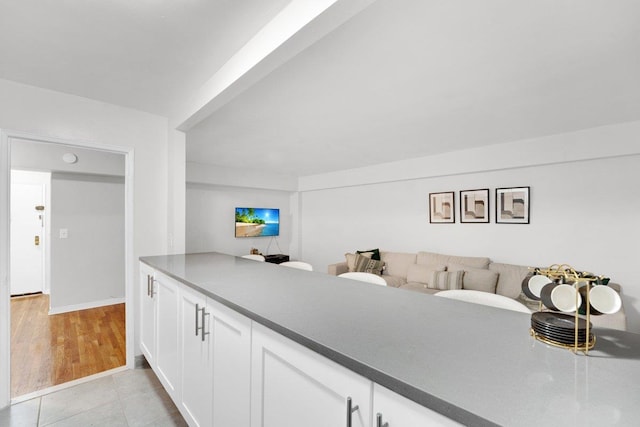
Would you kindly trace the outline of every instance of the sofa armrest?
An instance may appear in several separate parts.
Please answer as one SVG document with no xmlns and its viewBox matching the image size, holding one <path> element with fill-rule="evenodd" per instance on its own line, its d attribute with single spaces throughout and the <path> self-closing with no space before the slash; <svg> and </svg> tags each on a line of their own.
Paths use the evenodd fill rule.
<svg viewBox="0 0 640 427">
<path fill-rule="evenodd" d="M 348 267 L 346 261 L 344 262 L 337 263 L 328 265 L 328 274 L 337 276 L 338 275 L 348 272 Z"/>
</svg>

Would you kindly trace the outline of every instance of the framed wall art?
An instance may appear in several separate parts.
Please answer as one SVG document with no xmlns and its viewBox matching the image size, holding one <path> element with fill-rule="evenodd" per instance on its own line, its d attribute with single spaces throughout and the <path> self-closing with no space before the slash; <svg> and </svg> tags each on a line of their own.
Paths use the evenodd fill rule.
<svg viewBox="0 0 640 427">
<path fill-rule="evenodd" d="M 442 192 L 438 193 L 429 193 L 429 219 L 430 223 L 455 223 L 455 192 Z"/>
<path fill-rule="evenodd" d="M 460 223 L 489 223 L 489 189 L 477 189 L 475 190 L 468 190 L 460 191 L 460 196 L 459 200 L 460 206 Z"/>
<path fill-rule="evenodd" d="M 496 188 L 496 195 L 495 199 L 496 207 L 496 223 L 513 224 L 529 224 L 530 218 L 530 187 Z"/>
</svg>

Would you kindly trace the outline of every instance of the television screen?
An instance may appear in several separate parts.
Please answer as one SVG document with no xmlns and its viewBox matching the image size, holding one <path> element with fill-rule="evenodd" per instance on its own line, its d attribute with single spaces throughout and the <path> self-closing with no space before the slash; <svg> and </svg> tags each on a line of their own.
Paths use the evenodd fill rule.
<svg viewBox="0 0 640 427">
<path fill-rule="evenodd" d="M 263 208 L 235 208 L 235 237 L 254 237 L 279 236 L 279 209 Z"/>
</svg>

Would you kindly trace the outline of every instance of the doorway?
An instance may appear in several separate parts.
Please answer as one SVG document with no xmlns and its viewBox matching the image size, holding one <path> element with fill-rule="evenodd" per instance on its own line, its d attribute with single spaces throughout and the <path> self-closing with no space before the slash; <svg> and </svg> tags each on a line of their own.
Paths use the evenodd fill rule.
<svg viewBox="0 0 640 427">
<path fill-rule="evenodd" d="M 25 171 L 11 169 L 10 201 L 10 232 L 11 236 L 10 247 L 11 258 L 10 269 L 10 288 L 11 296 L 45 293 L 45 257 L 48 240 L 47 236 L 48 222 L 45 217 L 49 215 L 45 210 L 45 206 L 49 206 L 47 198 L 51 174 L 43 172 Z"/>
<path fill-rule="evenodd" d="M 119 184 L 122 188 L 122 217 L 120 232 L 123 241 L 120 251 L 121 274 L 120 281 L 123 291 L 120 296 L 109 292 L 105 298 L 101 298 L 97 307 L 93 307 L 91 303 L 73 300 L 79 293 L 92 293 L 85 288 L 73 293 L 74 298 L 58 298 L 62 308 L 58 307 L 56 316 L 71 316 L 75 319 L 63 322 L 76 324 L 81 315 L 91 311 L 100 311 L 90 324 L 96 324 L 98 318 L 119 317 L 131 333 L 120 338 L 127 348 L 118 350 L 126 355 L 126 367 L 133 367 L 133 351 L 132 347 L 133 323 L 132 310 L 124 310 L 125 303 L 133 303 L 132 276 L 132 263 L 130 256 L 133 247 L 132 218 L 133 187 L 132 178 L 133 162 L 132 151 L 89 143 L 71 144 L 65 141 L 35 138 L 30 135 L 2 133 L 0 140 L 0 207 L 0 267 L 4 268 L 10 266 L 14 269 L 12 253 L 14 248 L 7 243 L 14 239 L 9 238 L 9 200 L 15 203 L 11 193 L 8 189 L 8 176 L 12 158 L 11 154 L 16 147 L 23 147 L 26 142 L 33 142 L 46 148 L 44 157 L 51 157 L 50 150 L 75 151 L 87 150 L 93 156 L 103 153 L 121 158 L 121 176 L 117 179 L 100 169 L 93 171 L 82 169 L 79 178 L 75 171 L 62 169 L 54 172 L 60 180 L 69 182 L 77 187 L 81 185 L 89 186 L 101 183 L 108 185 Z M 0 276 L 0 361 L 0 406 L 7 404 L 10 399 L 17 401 L 10 393 L 10 367 L 8 363 L 11 348 L 9 344 L 11 323 L 10 318 L 10 294 L 30 294 L 34 292 L 42 292 L 41 296 L 47 297 L 47 280 L 43 279 L 41 285 L 33 285 L 31 289 L 13 288 L 13 274 L 10 281 Z M 40 246 L 40 254 L 46 254 L 46 258 L 51 258 L 51 252 L 47 253 L 47 245 L 54 236 L 64 240 L 64 229 L 55 231 L 55 236 L 47 235 L 54 229 L 45 227 L 40 236 L 40 245 L 36 245 L 35 234 L 30 237 L 29 245 Z M 37 214 L 36 218 L 46 223 L 50 218 L 47 214 L 47 201 L 43 217 Z M 49 273 L 46 261 L 42 271 L 34 274 L 46 278 Z M 78 238 L 83 234 L 69 227 L 66 232 Z M 29 316 L 36 314 L 31 308 L 26 310 L 28 323 L 34 319 Z M 47 315 L 52 312 L 50 302 L 45 300 L 44 304 Z M 114 308 L 119 304 L 104 304 L 112 302 L 120 304 L 119 315 L 110 309 Z M 95 249 L 85 247 L 84 252 L 91 252 Z M 73 261 L 78 256 L 77 252 L 69 258 Z M 83 166 L 87 166 L 89 158 L 84 158 Z M 84 200 L 87 206 L 97 204 Z M 96 226 L 94 231 L 99 232 L 102 227 Z M 70 243 L 70 239 L 57 242 Z M 55 292 L 55 279 L 52 283 Z M 77 264 L 84 265 L 84 261 Z M 111 162 L 107 161 L 102 166 Z M 43 305 L 42 300 L 38 304 Z"/>
</svg>

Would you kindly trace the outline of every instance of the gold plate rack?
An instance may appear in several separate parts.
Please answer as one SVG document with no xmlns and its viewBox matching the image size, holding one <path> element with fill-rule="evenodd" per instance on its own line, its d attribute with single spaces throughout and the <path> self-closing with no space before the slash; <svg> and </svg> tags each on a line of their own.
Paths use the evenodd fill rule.
<svg viewBox="0 0 640 427">
<path fill-rule="evenodd" d="M 589 291 L 585 292 L 586 298 L 585 304 L 586 316 L 586 342 L 580 343 L 578 338 L 579 334 L 579 314 L 580 300 L 579 289 L 583 286 L 589 286 L 593 283 L 601 284 L 606 279 L 602 276 L 596 276 L 587 272 L 577 272 L 574 268 L 567 264 L 554 264 L 547 268 L 530 268 L 533 274 L 542 275 L 547 277 L 553 282 L 559 282 L 573 285 L 576 290 L 575 330 L 574 334 L 575 340 L 573 345 L 555 341 L 537 333 L 530 327 L 530 334 L 537 340 L 552 346 L 568 349 L 575 353 L 582 352 L 586 355 L 595 346 L 596 338 L 591 331 L 590 317 L 591 315 L 590 311 Z M 539 311 L 551 311 L 544 306 L 541 299 L 539 302 Z"/>
</svg>

